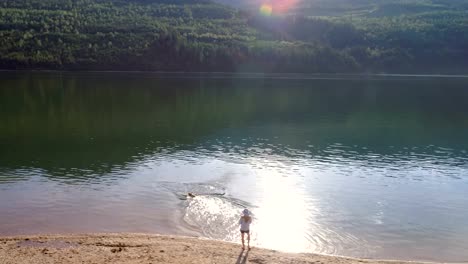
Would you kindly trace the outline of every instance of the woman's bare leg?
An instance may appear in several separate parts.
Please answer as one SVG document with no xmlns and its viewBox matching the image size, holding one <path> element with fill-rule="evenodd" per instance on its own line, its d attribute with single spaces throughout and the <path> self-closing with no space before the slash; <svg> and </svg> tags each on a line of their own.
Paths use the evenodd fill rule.
<svg viewBox="0 0 468 264">
<path fill-rule="evenodd" d="M 242 244 L 242 249 L 245 249 L 244 240 L 244 233 L 241 232 Z"/>
<path fill-rule="evenodd" d="M 251 232 L 247 233 L 247 237 L 248 249 L 252 249 L 250 247 L 250 233 Z"/>
</svg>

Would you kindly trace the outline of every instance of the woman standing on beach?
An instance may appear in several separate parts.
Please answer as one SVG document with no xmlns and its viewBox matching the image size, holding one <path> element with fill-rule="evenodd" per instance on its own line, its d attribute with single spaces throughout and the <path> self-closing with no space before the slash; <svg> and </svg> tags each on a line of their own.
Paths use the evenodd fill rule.
<svg viewBox="0 0 468 264">
<path fill-rule="evenodd" d="M 242 249 L 245 249 L 244 239 L 244 235 L 247 234 L 247 241 L 249 251 L 250 249 L 250 224 L 252 223 L 252 219 L 250 215 L 250 211 L 248 209 L 244 209 L 242 213 L 243 214 L 240 219 L 239 221 L 240 229 L 242 240 Z"/>
</svg>

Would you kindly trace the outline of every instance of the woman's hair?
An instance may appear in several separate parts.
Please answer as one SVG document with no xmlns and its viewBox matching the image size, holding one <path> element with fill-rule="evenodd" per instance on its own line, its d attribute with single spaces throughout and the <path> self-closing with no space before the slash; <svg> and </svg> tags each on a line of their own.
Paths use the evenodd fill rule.
<svg viewBox="0 0 468 264">
<path fill-rule="evenodd" d="M 245 222 L 251 222 L 252 219 L 251 216 L 243 215 L 242 218 L 243 218 Z"/>
</svg>

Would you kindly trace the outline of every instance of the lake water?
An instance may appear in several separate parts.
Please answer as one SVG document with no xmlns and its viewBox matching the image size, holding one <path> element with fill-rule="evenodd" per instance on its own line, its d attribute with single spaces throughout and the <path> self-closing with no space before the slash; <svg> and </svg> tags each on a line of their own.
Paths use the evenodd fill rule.
<svg viewBox="0 0 468 264">
<path fill-rule="evenodd" d="M 0 74 L 0 235 L 50 233 L 117 232 L 140 232 L 200 236 L 239 242 L 237 222 L 241 210 L 247 206 L 254 214 L 253 245 L 294 252 L 312 252 L 360 257 L 420 260 L 468 261 L 468 78 L 386 77 L 269 75 L 102 73 L 26 73 L 4 72 Z M 194 198 L 186 198 L 187 191 L 198 195 Z"/>
</svg>

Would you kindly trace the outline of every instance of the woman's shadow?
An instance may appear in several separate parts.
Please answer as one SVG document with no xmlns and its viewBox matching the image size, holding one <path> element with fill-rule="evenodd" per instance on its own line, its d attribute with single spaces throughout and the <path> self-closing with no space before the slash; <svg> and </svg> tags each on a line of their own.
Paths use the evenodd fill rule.
<svg viewBox="0 0 468 264">
<path fill-rule="evenodd" d="M 243 254 L 245 250 L 243 249 L 242 249 L 235 264 L 246 264 L 248 259 L 248 255 L 250 251 L 251 250 L 247 250 L 245 255 L 243 257 Z"/>
</svg>

